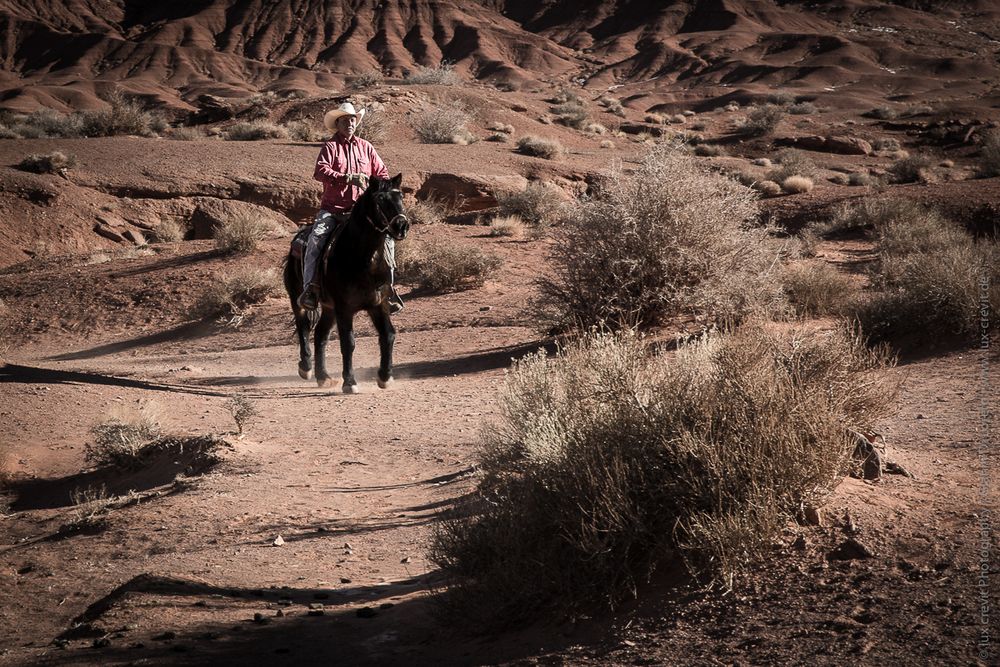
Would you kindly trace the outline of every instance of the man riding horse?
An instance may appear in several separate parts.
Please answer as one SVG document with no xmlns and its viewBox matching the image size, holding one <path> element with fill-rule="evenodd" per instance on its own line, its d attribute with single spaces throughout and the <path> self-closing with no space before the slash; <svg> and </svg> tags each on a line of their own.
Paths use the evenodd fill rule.
<svg viewBox="0 0 1000 667">
<path fill-rule="evenodd" d="M 315 164 L 314 178 L 324 184 L 320 209 L 315 218 L 304 253 L 303 270 L 303 290 L 298 302 L 301 307 L 312 311 L 318 307 L 321 288 L 317 269 L 320 258 L 332 232 L 335 238 L 346 222 L 355 203 L 367 187 L 370 177 L 389 179 L 388 171 L 371 143 L 354 135 L 356 130 L 363 120 L 365 109 L 358 112 L 350 102 L 345 102 L 324 116 L 324 125 L 335 134 L 322 148 Z M 393 314 L 404 306 L 394 288 L 394 239 L 387 235 L 385 243 L 384 256 L 389 266 L 391 295 L 390 309 Z"/>
</svg>

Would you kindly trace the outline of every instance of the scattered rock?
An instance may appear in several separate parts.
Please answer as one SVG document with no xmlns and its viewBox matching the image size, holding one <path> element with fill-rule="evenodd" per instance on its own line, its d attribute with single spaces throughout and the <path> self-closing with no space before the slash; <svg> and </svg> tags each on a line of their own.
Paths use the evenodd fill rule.
<svg viewBox="0 0 1000 667">
<path fill-rule="evenodd" d="M 324 605 L 321 603 L 310 603 L 308 606 L 310 610 L 324 609 Z"/>
<path fill-rule="evenodd" d="M 378 615 L 378 611 L 371 607 L 364 607 L 356 610 L 356 616 L 360 618 L 373 618 Z"/>
<path fill-rule="evenodd" d="M 272 544 L 273 546 L 278 547 L 282 546 L 286 543 L 285 542 L 281 535 L 279 535 L 273 540 Z"/>
<path fill-rule="evenodd" d="M 313 616 L 313 617 L 325 615 L 325 611 L 322 609 L 310 609 L 307 613 L 308 616 Z"/>
<path fill-rule="evenodd" d="M 352 579 L 345 577 L 341 577 L 340 579 L 340 583 L 344 584 L 348 584 L 352 583 Z"/>
<path fill-rule="evenodd" d="M 869 548 L 854 538 L 849 538 L 836 547 L 828 556 L 830 560 L 855 560 L 872 558 L 874 554 Z"/>
<path fill-rule="evenodd" d="M 125 239 L 122 235 L 99 222 L 94 225 L 93 231 L 102 237 L 117 243 L 123 243 Z"/>
<path fill-rule="evenodd" d="M 865 480 L 876 481 L 881 479 L 883 470 L 883 466 L 882 457 L 871 440 L 861 433 L 854 431 L 850 431 L 855 443 L 855 449 L 853 453 L 853 458 L 861 463 L 861 471 L 851 473 L 855 477 L 860 477 Z"/>
<path fill-rule="evenodd" d="M 401 559 L 400 563 L 403 564 L 410 564 L 412 559 L 408 556 Z"/>
<path fill-rule="evenodd" d="M 895 462 L 885 462 L 884 467 L 884 472 L 887 474 L 892 474 L 905 476 L 910 478 L 914 478 L 914 476 L 910 471 L 900 464 Z"/>
<path fill-rule="evenodd" d="M 139 230 L 127 229 L 123 232 L 123 236 L 132 243 L 139 246 L 146 245 L 147 241 L 144 236 Z"/>
<path fill-rule="evenodd" d="M 271 619 L 265 616 L 259 612 L 255 612 L 253 618 L 253 622 L 259 624 L 265 624 L 270 623 Z"/>
<path fill-rule="evenodd" d="M 92 644 L 93 648 L 105 648 L 111 645 L 111 640 L 105 636 L 100 638 L 94 639 Z"/>
<path fill-rule="evenodd" d="M 811 525 L 818 526 L 824 526 L 822 512 L 820 508 L 811 506 L 806 506 L 803 511 L 803 515 L 806 522 Z"/>
<path fill-rule="evenodd" d="M 176 633 L 172 631 L 166 631 L 153 637 L 153 640 L 158 641 L 168 641 L 172 640 L 176 638 Z"/>
</svg>

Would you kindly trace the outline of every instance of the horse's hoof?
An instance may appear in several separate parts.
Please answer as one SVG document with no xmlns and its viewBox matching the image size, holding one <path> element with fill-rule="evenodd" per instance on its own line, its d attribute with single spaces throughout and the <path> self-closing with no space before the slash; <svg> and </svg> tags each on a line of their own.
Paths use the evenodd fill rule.
<svg viewBox="0 0 1000 667">
<path fill-rule="evenodd" d="M 319 388 L 328 388 L 332 387 L 334 383 L 332 377 L 321 378 L 317 377 L 317 383 Z"/>
<path fill-rule="evenodd" d="M 384 389 L 389 388 L 393 383 L 393 378 L 391 377 L 385 380 L 378 379 L 377 383 L 380 389 Z"/>
<path fill-rule="evenodd" d="M 312 369 L 307 369 L 299 368 L 298 373 L 301 378 L 305 380 L 308 380 L 312 378 Z"/>
<path fill-rule="evenodd" d="M 342 387 L 343 393 L 348 394 L 355 394 L 359 393 L 358 385 L 352 384 L 344 383 Z"/>
</svg>

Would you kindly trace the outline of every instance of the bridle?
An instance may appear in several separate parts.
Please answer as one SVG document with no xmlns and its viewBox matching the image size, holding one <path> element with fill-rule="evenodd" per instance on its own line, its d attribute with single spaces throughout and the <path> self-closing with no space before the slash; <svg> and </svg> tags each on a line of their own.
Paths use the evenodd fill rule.
<svg viewBox="0 0 1000 667">
<path fill-rule="evenodd" d="M 385 233 L 393 236 L 390 230 L 393 225 L 399 221 L 408 222 L 408 218 L 405 214 L 401 213 L 394 215 L 390 220 L 386 215 L 376 199 L 374 206 L 384 226 L 380 227 L 373 218 L 369 216 L 364 216 L 371 226 L 380 233 Z"/>
</svg>

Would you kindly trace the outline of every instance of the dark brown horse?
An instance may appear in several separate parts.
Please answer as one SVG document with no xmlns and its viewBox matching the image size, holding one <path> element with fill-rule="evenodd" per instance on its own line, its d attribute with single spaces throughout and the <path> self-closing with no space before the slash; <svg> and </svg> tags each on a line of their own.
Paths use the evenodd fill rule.
<svg viewBox="0 0 1000 667">
<path fill-rule="evenodd" d="M 307 336 L 314 326 L 315 376 L 319 387 L 332 387 L 333 381 L 327 371 L 325 359 L 326 347 L 332 326 L 336 321 L 343 362 L 343 392 L 354 393 L 358 390 L 353 369 L 353 353 L 355 346 L 353 327 L 354 315 L 360 311 L 368 313 L 379 335 L 380 353 L 378 386 L 385 389 L 392 380 L 392 354 L 395 332 L 390 316 L 391 272 L 385 253 L 386 237 L 402 241 L 409 229 L 409 222 L 404 212 L 399 174 L 391 179 L 371 178 L 368 187 L 355 204 L 321 270 L 323 292 L 318 311 L 309 311 L 300 307 L 297 301 L 302 289 L 301 261 L 290 254 L 285 265 L 284 282 L 292 305 L 300 349 L 299 376 L 308 380 L 313 369 L 313 355 Z"/>
</svg>

